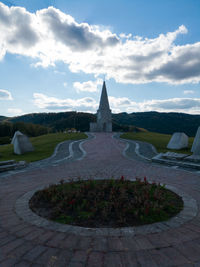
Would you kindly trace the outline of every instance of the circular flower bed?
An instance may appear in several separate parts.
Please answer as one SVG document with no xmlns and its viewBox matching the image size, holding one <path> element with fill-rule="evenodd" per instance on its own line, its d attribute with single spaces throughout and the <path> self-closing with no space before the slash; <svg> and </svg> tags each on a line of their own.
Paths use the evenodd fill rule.
<svg viewBox="0 0 200 267">
<path fill-rule="evenodd" d="M 125 180 L 123 176 L 118 180 L 111 179 L 109 180 L 84 180 L 65 182 L 61 181 L 59 185 L 51 185 L 43 190 L 36 192 L 31 199 L 29 203 L 31 209 L 39 215 L 48 219 L 61 223 L 87 227 L 122 227 L 142 225 L 167 220 L 181 211 L 183 207 L 183 201 L 177 194 L 167 189 L 162 185 L 154 183 L 149 183 L 145 176 L 144 180 L 136 179 L 136 181 Z"/>
</svg>

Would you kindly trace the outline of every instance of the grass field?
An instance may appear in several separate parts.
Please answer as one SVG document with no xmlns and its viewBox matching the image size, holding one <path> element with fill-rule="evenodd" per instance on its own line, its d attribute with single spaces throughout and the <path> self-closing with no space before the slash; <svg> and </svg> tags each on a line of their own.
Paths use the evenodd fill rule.
<svg viewBox="0 0 200 267">
<path fill-rule="evenodd" d="M 146 142 L 152 144 L 156 148 L 158 152 L 162 152 L 173 151 L 178 153 L 182 153 L 191 154 L 190 149 L 191 151 L 191 148 L 194 138 L 192 137 L 189 138 L 189 142 L 188 149 L 174 150 L 170 150 L 166 148 L 169 141 L 171 137 L 171 135 L 157 133 L 151 132 L 140 132 L 136 133 L 132 132 L 128 132 L 121 135 L 120 137 L 125 139 L 136 140 Z"/>
<path fill-rule="evenodd" d="M 87 135 L 83 133 L 52 133 L 54 134 L 49 134 L 36 137 L 30 138 L 30 140 L 35 149 L 35 151 L 26 153 L 22 155 L 15 155 L 13 151 L 13 145 L 9 144 L 9 145 L 0 146 L 0 161 L 9 160 L 13 159 L 17 161 L 25 160 L 28 162 L 38 161 L 39 160 L 50 157 L 53 153 L 55 148 L 58 143 L 68 140 L 76 140 L 83 139 L 87 138 Z"/>
</svg>

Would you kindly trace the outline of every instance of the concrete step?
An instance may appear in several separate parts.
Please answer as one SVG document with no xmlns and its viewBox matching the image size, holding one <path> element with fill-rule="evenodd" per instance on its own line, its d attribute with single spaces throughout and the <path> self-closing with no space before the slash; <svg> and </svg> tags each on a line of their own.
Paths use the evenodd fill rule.
<svg viewBox="0 0 200 267">
<path fill-rule="evenodd" d="M 160 163 L 163 164 L 173 166 L 178 166 L 180 167 L 193 169 L 200 170 L 200 164 L 192 162 L 185 161 L 181 160 L 182 161 L 174 160 L 164 159 L 162 156 L 164 155 L 161 153 L 159 154 L 153 158 L 152 157 L 152 162 Z"/>
<path fill-rule="evenodd" d="M 0 161 L 0 166 L 11 165 L 16 163 L 16 161 L 14 160 L 9 160 L 7 161 Z"/>
<path fill-rule="evenodd" d="M 12 164 L 1 165 L 0 168 L 0 172 L 3 172 L 13 170 L 25 168 L 27 165 L 28 164 L 24 161 L 19 161 L 21 162 L 16 162 Z"/>
</svg>

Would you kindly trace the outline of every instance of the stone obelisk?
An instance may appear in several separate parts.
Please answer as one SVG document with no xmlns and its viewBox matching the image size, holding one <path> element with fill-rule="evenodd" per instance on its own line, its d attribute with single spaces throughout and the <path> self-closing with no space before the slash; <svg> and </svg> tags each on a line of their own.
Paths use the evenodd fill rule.
<svg viewBox="0 0 200 267">
<path fill-rule="evenodd" d="M 93 132 L 112 132 L 112 117 L 111 110 L 109 106 L 109 104 L 107 92 L 105 81 L 104 80 L 103 84 L 101 96 L 100 101 L 99 108 L 97 111 L 97 123 L 90 123 L 90 131 Z"/>
</svg>

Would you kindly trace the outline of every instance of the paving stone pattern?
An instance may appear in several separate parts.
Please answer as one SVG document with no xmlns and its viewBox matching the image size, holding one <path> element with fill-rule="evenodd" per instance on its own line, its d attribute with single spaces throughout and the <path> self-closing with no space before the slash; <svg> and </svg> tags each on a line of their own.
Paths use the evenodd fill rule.
<svg viewBox="0 0 200 267">
<path fill-rule="evenodd" d="M 22 173 L 14 173 L 0 178 L 0 266 L 70 266 L 81 266 L 90 267 L 106 266 L 104 267 L 129 266 L 200 266 L 200 214 L 198 209 L 196 216 L 178 227 L 172 228 L 167 228 L 160 232 L 156 233 L 128 235 L 119 232 L 118 236 L 106 235 L 83 236 L 75 232 L 60 232 L 53 229 L 49 229 L 41 225 L 39 226 L 33 225 L 19 217 L 15 210 L 16 203 L 23 195 L 39 187 L 58 182 L 62 178 L 66 179 L 79 177 L 84 178 L 107 178 L 111 177 L 120 178 L 122 174 L 127 178 L 143 177 L 146 176 L 148 180 L 164 183 L 169 185 L 192 197 L 196 202 L 199 208 L 200 200 L 200 175 L 197 173 L 192 173 L 181 170 L 173 169 L 134 159 L 131 160 L 123 156 L 123 151 L 127 145 L 124 141 L 112 138 L 112 134 L 104 133 L 96 133 L 96 138 L 91 139 L 84 143 L 82 147 L 87 153 L 85 157 L 81 160 L 67 161 L 60 162 L 58 166 L 49 165 L 45 168 L 28 169 Z"/>
</svg>

